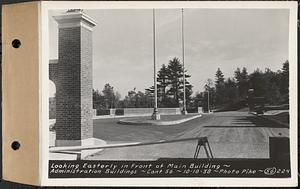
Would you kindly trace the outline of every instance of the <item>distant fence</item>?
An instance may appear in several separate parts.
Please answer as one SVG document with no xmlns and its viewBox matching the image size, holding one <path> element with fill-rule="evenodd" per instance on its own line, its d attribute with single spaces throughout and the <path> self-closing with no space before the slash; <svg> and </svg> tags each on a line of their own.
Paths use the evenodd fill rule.
<svg viewBox="0 0 300 189">
<path fill-rule="evenodd" d="M 123 115 L 127 116 L 136 115 L 152 115 L 153 111 L 153 108 L 123 108 L 121 109 L 111 109 L 101 110 L 97 110 L 97 116 L 105 115 L 109 115 L 113 116 L 118 115 Z M 180 114 L 180 108 L 159 108 L 158 110 L 161 115 L 173 115 Z"/>
<path fill-rule="evenodd" d="M 141 115 L 139 114 L 147 115 L 151 115 L 153 112 L 153 108 L 124 108 L 124 115 Z M 161 115 L 173 115 L 180 114 L 180 108 L 159 108 L 158 111 Z"/>
<path fill-rule="evenodd" d="M 106 115 L 115 116 L 126 115 L 124 116 L 141 115 L 152 115 L 153 111 L 153 108 L 123 108 L 119 109 L 115 109 L 97 110 L 97 111 L 96 115 L 99 116 Z M 158 112 L 162 115 L 176 115 L 181 114 L 181 109 L 179 108 L 158 108 Z M 202 107 L 198 107 L 193 109 L 188 109 L 188 113 L 202 113 Z"/>
</svg>

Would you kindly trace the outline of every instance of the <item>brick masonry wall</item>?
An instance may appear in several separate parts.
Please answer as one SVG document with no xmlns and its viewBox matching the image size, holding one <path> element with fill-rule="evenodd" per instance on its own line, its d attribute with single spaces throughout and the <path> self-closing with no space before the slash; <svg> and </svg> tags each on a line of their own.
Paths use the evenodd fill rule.
<svg viewBox="0 0 300 189">
<path fill-rule="evenodd" d="M 53 65 L 52 70 L 57 70 L 56 95 L 56 140 L 81 140 L 93 137 L 93 124 L 92 120 L 93 116 L 92 101 L 92 32 L 84 27 L 75 27 L 73 28 L 64 28 L 59 29 L 59 62 L 56 69 Z M 55 74 L 51 73 L 52 77 L 55 77 Z"/>
<path fill-rule="evenodd" d="M 56 140 L 81 140 L 81 72 L 81 27 L 75 27 L 73 28 L 63 28 L 59 29 L 59 42 L 58 47 L 59 55 L 59 60 L 57 72 L 59 83 L 56 87 Z"/>
</svg>

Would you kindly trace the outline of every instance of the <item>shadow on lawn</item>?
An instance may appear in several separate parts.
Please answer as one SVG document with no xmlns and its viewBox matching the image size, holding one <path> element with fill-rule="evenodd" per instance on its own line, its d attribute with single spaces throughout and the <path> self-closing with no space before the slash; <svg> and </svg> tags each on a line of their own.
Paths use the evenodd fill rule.
<svg viewBox="0 0 300 189">
<path fill-rule="evenodd" d="M 246 117 L 235 117 L 235 118 L 231 123 L 231 125 L 223 125 L 219 126 L 213 125 L 205 126 L 203 127 L 210 128 L 287 128 L 284 126 L 279 124 L 265 119 L 260 117 L 254 116 L 248 116 Z"/>
</svg>

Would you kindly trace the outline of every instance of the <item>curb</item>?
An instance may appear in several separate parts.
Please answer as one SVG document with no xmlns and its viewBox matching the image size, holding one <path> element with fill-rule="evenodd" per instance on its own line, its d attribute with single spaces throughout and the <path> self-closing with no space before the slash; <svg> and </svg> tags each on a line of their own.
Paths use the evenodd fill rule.
<svg viewBox="0 0 300 189">
<path fill-rule="evenodd" d="M 199 114 L 191 117 L 179 120 L 171 121 L 159 121 L 147 120 L 138 122 L 138 121 L 133 120 L 123 119 L 117 122 L 120 124 L 127 125 L 139 125 L 144 126 L 146 125 L 151 126 L 149 125 L 155 126 L 159 126 L 174 125 L 182 123 L 198 118 L 202 116 L 203 115 Z"/>
<path fill-rule="evenodd" d="M 129 117 L 127 118 L 134 117 L 146 116 L 150 116 L 153 114 L 138 114 L 140 115 L 134 114 L 130 114 L 132 115 L 109 115 L 99 116 L 95 116 L 94 115 L 93 120 L 96 119 L 103 119 L 118 118 L 125 118 Z"/>
</svg>

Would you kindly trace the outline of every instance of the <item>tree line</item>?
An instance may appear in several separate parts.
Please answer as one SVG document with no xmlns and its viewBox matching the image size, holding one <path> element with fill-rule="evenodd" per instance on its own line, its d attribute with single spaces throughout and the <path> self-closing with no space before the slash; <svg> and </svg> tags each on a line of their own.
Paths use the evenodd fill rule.
<svg viewBox="0 0 300 189">
<path fill-rule="evenodd" d="M 247 99 L 249 94 L 249 90 L 253 90 L 253 96 L 256 98 L 262 98 L 265 104 L 274 105 L 289 104 L 289 61 L 287 60 L 282 64 L 282 69 L 275 72 L 268 68 L 263 71 L 257 68 L 255 71 L 249 74 L 246 68 L 244 66 L 242 69 L 238 68 L 234 71 L 234 77 L 225 78 L 223 73 L 219 67 L 216 72 L 214 82 L 212 79 L 208 79 L 205 85 L 203 92 L 199 92 L 195 94 L 194 102 L 195 106 L 201 106 L 208 109 L 208 97 L 210 107 L 214 109 L 230 108 L 230 107 L 234 109 L 234 105 L 236 109 L 244 107 L 247 103 Z"/>
<path fill-rule="evenodd" d="M 183 76 L 185 76 L 185 81 L 186 101 L 191 103 L 192 99 L 191 95 L 193 94 L 192 87 L 188 80 L 191 76 L 187 74 L 187 70 L 183 71 L 182 63 L 181 63 L 179 58 L 175 57 L 169 61 L 168 65 L 163 64 L 157 74 L 157 85 L 158 105 L 160 108 L 165 107 L 178 107 L 182 104 L 183 98 Z M 93 100 L 94 108 L 106 109 L 113 108 L 149 108 L 154 107 L 154 86 L 150 86 L 143 91 L 136 91 L 136 88 L 130 90 L 123 100 L 121 100 L 118 94 L 110 84 L 106 84 L 101 92 L 97 90 L 93 90 Z"/>
<path fill-rule="evenodd" d="M 253 89 L 254 95 L 256 97 L 263 97 L 266 103 L 271 105 L 288 104 L 289 94 L 289 62 L 287 61 L 283 63 L 282 69 L 275 72 L 267 68 L 264 71 L 257 69 L 253 72 L 249 74 L 247 68 L 237 68 L 234 72 L 234 76 L 226 78 L 220 68 L 217 69 L 214 79 L 208 79 L 205 84 L 203 92 L 198 92 L 193 96 L 192 86 L 188 80 L 192 76 L 187 73 L 187 70 L 183 70 L 182 64 L 179 58 L 175 57 L 169 61 L 167 65 L 163 64 L 157 73 L 158 105 L 159 108 L 168 107 L 178 107 L 182 106 L 183 98 L 183 74 L 185 74 L 186 92 L 186 99 L 187 109 L 191 109 L 199 107 L 204 107 L 204 109 L 208 107 L 208 97 L 210 106 L 215 109 L 220 109 L 227 107 L 238 105 L 245 106 L 249 89 Z M 95 109 L 126 108 L 150 108 L 154 107 L 154 86 L 150 86 L 143 91 L 138 91 L 134 88 L 128 92 L 124 99 L 121 99 L 121 95 L 108 82 L 104 87 L 102 91 L 97 90 L 93 90 L 93 105 Z"/>
</svg>

